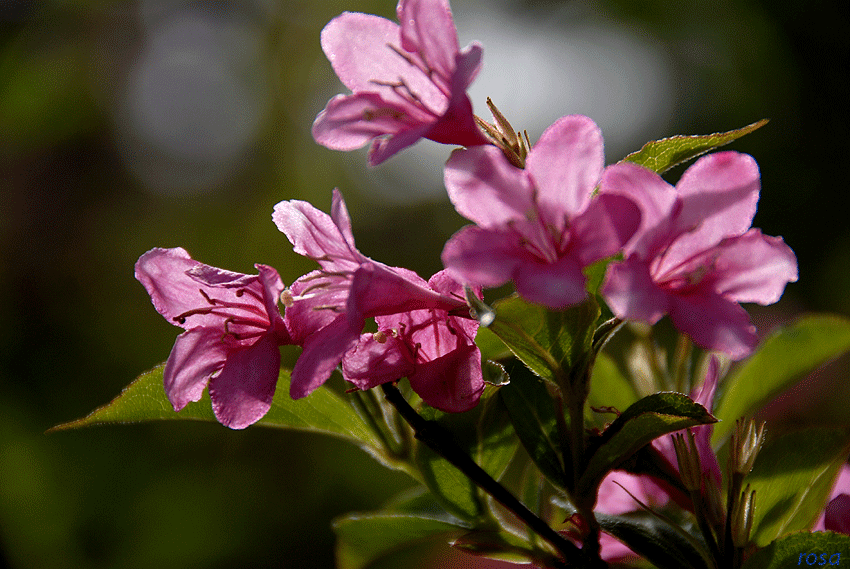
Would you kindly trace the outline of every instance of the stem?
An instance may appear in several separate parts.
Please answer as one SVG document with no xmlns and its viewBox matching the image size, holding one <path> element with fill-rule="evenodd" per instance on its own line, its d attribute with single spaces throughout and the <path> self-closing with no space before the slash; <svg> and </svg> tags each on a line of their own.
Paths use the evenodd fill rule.
<svg viewBox="0 0 850 569">
<path fill-rule="evenodd" d="M 438 423 L 422 418 L 408 403 L 396 386 L 386 383 L 381 386 L 386 398 L 414 430 L 415 437 L 460 470 L 479 487 L 510 511 L 548 543 L 567 561 L 574 561 L 581 567 L 588 567 L 586 553 L 550 527 L 547 523 L 533 513 L 505 488 L 472 460 L 446 433 Z"/>
</svg>

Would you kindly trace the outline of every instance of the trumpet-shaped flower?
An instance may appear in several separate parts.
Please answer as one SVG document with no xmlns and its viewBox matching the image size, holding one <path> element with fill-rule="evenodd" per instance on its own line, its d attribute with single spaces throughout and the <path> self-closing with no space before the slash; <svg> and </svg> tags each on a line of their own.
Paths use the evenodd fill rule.
<svg viewBox="0 0 850 569">
<path fill-rule="evenodd" d="M 491 146 L 456 150 L 446 165 L 445 182 L 449 196 L 459 213 L 477 224 L 462 229 L 449 240 L 442 254 L 443 264 L 458 281 L 492 288 L 513 279 L 519 294 L 528 300 L 557 309 L 581 302 L 586 296 L 583 268 L 618 251 L 639 226 L 640 212 L 632 200 L 619 195 L 593 194 L 604 168 L 602 133 L 591 119 L 578 115 L 563 117 L 547 129 L 527 155 L 525 170 L 511 165 L 499 149 Z"/>
<path fill-rule="evenodd" d="M 628 196 L 640 205 L 643 214 L 640 228 L 625 247 L 623 261 L 610 266 L 601 292 L 618 318 L 654 323 L 668 313 L 674 325 L 701 347 L 724 352 L 736 360 L 748 355 L 757 343 L 757 335 L 748 315 L 739 302 L 754 302 L 765 305 L 777 302 L 787 283 L 797 280 L 797 265 L 794 253 L 779 237 L 764 236 L 758 229 L 750 229 L 760 190 L 758 166 L 750 156 L 733 152 L 721 152 L 701 158 L 684 173 L 675 188 L 663 181 L 660 176 L 635 164 L 621 163 L 608 168 L 602 178 L 601 191 Z"/>
<path fill-rule="evenodd" d="M 321 32 L 321 45 L 339 79 L 353 93 L 334 97 L 317 117 L 312 130 L 315 141 L 334 150 L 353 150 L 373 141 L 369 153 L 369 164 L 376 165 L 424 137 L 442 143 L 466 146 L 484 144 L 488 142 L 477 127 L 466 90 L 480 70 L 482 48 L 477 42 L 460 51 L 448 0 L 401 0 L 397 7 L 398 24 L 374 15 L 346 12 L 333 19 Z"/>
<path fill-rule="evenodd" d="M 136 262 L 135 275 L 150 295 L 156 310 L 170 322 L 187 330 L 176 341 L 164 369 L 164 387 L 169 400 L 177 412 L 191 401 L 198 401 L 207 385 L 215 415 L 220 423 L 234 429 L 242 429 L 260 419 L 269 410 L 279 374 L 280 362 L 279 345 L 290 343 L 290 337 L 276 304 L 284 286 L 276 270 L 264 265 L 256 265 L 259 275 L 246 275 L 212 267 L 193 260 L 183 248 L 159 249 L 148 251 Z"/>
<path fill-rule="evenodd" d="M 480 352 L 474 341 L 478 326 L 478 321 L 453 315 L 444 309 L 423 309 L 397 314 L 377 317 L 378 333 L 362 334 L 356 347 L 345 355 L 342 364 L 344 378 L 363 390 L 404 377 L 408 378 L 413 389 L 429 405 L 448 412 L 463 412 L 475 406 L 484 388 Z M 443 294 L 463 296 L 463 288 L 444 271 L 433 275 L 427 284 L 430 288 Z"/>
<path fill-rule="evenodd" d="M 285 321 L 294 343 L 304 346 L 292 373 L 291 396 L 296 399 L 308 395 L 326 380 L 342 360 L 345 353 L 356 346 L 367 318 L 425 309 L 436 309 L 448 312 L 466 310 L 465 301 L 433 290 L 415 273 L 406 269 L 390 267 L 362 255 L 355 247 L 350 220 L 344 201 L 338 190 L 334 190 L 331 215 L 327 215 L 306 202 L 295 200 L 281 202 L 274 207 L 273 220 L 293 245 L 295 252 L 317 261 L 321 268 L 299 278 L 284 295 L 286 299 Z"/>
</svg>

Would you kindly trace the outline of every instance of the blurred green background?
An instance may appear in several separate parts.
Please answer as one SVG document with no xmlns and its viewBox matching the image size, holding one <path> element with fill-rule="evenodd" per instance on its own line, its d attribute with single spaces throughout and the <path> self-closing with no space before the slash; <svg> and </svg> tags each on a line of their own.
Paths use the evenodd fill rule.
<svg viewBox="0 0 850 569">
<path fill-rule="evenodd" d="M 414 269 L 425 277 L 440 269 L 439 254 L 446 239 L 466 222 L 454 213 L 441 188 L 441 166 L 451 149 L 423 142 L 379 167 L 366 169 L 365 152 L 335 153 L 312 143 L 310 123 L 331 95 L 343 91 L 319 47 L 320 28 L 343 9 L 395 17 L 392 0 L 195 2 L 141 0 L 134 2 L 4 0 L 0 5 L 0 562 L 14 568 L 257 567 L 332 568 L 334 515 L 372 508 L 411 483 L 403 476 L 386 470 L 361 451 L 330 438 L 253 428 L 237 433 L 215 424 L 167 423 L 44 434 L 49 427 L 84 415 L 114 397 L 133 378 L 166 358 L 178 330 L 159 317 L 133 275 L 133 262 L 151 247 L 185 247 L 198 261 L 248 273 L 256 261 L 276 266 L 287 284 L 314 267 L 296 254 L 271 222 L 272 206 L 283 199 L 305 199 L 327 212 L 333 187 L 341 187 L 350 207 L 359 249 L 374 259 Z M 479 38 L 485 46 L 484 69 L 470 92 L 478 114 L 486 119 L 484 100 L 489 95 L 517 128 L 527 129 L 532 141 L 559 116 L 578 112 L 596 119 L 606 137 L 608 161 L 615 161 L 652 138 L 733 129 L 766 117 L 769 125 L 732 146 L 755 156 L 762 169 L 762 200 L 755 224 L 771 235 L 782 235 L 799 256 L 800 277 L 777 306 L 751 311 L 762 332 L 806 310 L 850 314 L 850 240 L 846 180 L 848 21 L 843 3 L 779 0 L 604 0 L 592 1 L 454 0 L 452 4 L 462 45 Z M 776 421 L 848 422 L 847 361 L 841 360 L 778 402 L 769 413 Z M 419 552 L 403 566 L 430 567 L 436 563 Z"/>
</svg>

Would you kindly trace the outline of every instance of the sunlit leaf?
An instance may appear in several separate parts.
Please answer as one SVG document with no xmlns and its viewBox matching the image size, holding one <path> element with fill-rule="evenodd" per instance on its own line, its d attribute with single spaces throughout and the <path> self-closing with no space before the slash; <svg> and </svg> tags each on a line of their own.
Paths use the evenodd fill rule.
<svg viewBox="0 0 850 569">
<path fill-rule="evenodd" d="M 503 401 L 500 397 L 495 396 L 482 400 L 479 418 L 476 423 L 477 441 L 477 448 L 475 454 L 477 464 L 494 479 L 499 480 L 517 450 L 519 443 Z"/>
<path fill-rule="evenodd" d="M 336 436 L 353 441 L 368 448 L 381 448 L 380 442 L 366 424 L 342 398 L 327 387 L 322 386 L 309 396 L 299 400 L 292 400 L 289 395 L 289 371 L 281 370 L 275 395 L 269 412 L 255 424 L 265 426 L 317 432 Z M 130 384 L 111 402 L 97 409 L 86 417 L 54 427 L 51 431 L 56 431 L 98 425 L 164 420 L 189 420 L 216 421 L 207 392 L 198 402 L 191 402 L 178 413 L 174 411 L 166 396 L 163 386 L 163 365 L 143 374 Z"/>
<path fill-rule="evenodd" d="M 776 396 L 792 386 L 806 374 L 829 361 L 850 350 L 850 320 L 836 315 L 807 315 L 774 333 L 763 342 L 757 352 L 726 378 L 724 391 L 715 409 L 715 415 L 722 421 L 715 427 L 713 438 L 716 443 L 727 434 L 739 417 L 751 415 Z"/>
<path fill-rule="evenodd" d="M 756 545 L 764 546 L 784 534 L 810 528 L 822 511 L 827 500 L 838 471 L 850 452 L 850 432 L 839 429 L 811 429 L 787 434 L 770 441 L 759 452 L 752 471 L 744 480 L 756 491 L 755 513 L 752 535 Z"/>
<path fill-rule="evenodd" d="M 333 525 L 337 538 L 336 556 L 338 569 L 366 569 L 378 560 L 393 552 L 427 540 L 444 540 L 459 536 L 467 532 L 469 528 L 444 519 L 412 514 L 375 512 L 368 514 L 351 514 L 336 519 Z"/>
<path fill-rule="evenodd" d="M 480 557 L 522 564 L 537 562 L 541 566 L 552 558 L 544 558 L 543 552 L 535 550 L 531 545 L 511 533 L 504 531 L 488 531 L 476 530 L 463 535 L 452 542 L 452 547 Z"/>
<path fill-rule="evenodd" d="M 425 444 L 419 443 L 416 448 L 415 461 L 426 485 L 445 510 L 461 519 L 473 521 L 479 518 L 484 510 L 476 485 L 459 469 Z M 475 409 L 466 413 L 446 413 L 423 405 L 420 415 L 426 420 L 435 422 L 448 438 L 470 457 L 474 457 L 477 446 L 476 430 L 474 424 L 481 410 Z"/>
<path fill-rule="evenodd" d="M 577 495 L 588 495 L 600 482 L 607 473 L 654 439 L 677 430 L 703 424 L 708 424 L 716 421 L 706 409 L 683 394 L 668 392 L 663 392 L 647 396 L 635 403 L 614 420 L 590 450 L 591 456 L 577 488 Z"/>
<path fill-rule="evenodd" d="M 709 151 L 727 144 L 764 126 L 768 122 L 767 118 L 739 129 L 726 132 L 706 135 L 681 135 L 650 142 L 646 144 L 638 151 L 628 155 L 624 160 L 638 164 L 660 174 L 677 165 L 699 156 Z"/>
<path fill-rule="evenodd" d="M 638 400 L 639 396 L 631 382 L 623 376 L 616 364 L 611 358 L 604 353 L 600 353 L 596 360 L 593 370 L 588 401 L 589 407 L 598 408 L 611 407 L 622 412 Z M 614 415 L 602 415 L 603 421 L 593 421 L 597 423 L 613 420 Z M 599 416 L 596 412 L 591 411 L 594 415 Z"/>
<path fill-rule="evenodd" d="M 799 532 L 779 538 L 750 556 L 743 565 L 741 569 L 781 569 L 800 566 L 804 567 L 845 566 L 847 561 L 850 557 L 850 536 L 832 532 Z"/>
<path fill-rule="evenodd" d="M 571 366 L 577 363 L 590 350 L 595 324 L 601 311 L 593 299 L 562 311 L 549 310 L 545 307 L 527 302 L 516 295 L 495 303 L 493 307 L 497 316 L 488 328 L 503 341 L 518 358 L 540 377 L 557 384 L 569 373 Z"/>
</svg>

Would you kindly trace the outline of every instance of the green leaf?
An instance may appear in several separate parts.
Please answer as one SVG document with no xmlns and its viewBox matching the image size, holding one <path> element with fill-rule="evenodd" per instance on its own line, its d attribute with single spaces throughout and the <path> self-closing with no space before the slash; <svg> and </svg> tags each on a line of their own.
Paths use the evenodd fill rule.
<svg viewBox="0 0 850 569">
<path fill-rule="evenodd" d="M 289 371 L 281 370 L 275 394 L 269 412 L 255 424 L 267 426 L 323 433 L 350 440 L 368 449 L 381 449 L 381 444 L 373 432 L 345 400 L 324 385 L 304 399 L 292 400 L 289 395 Z M 198 402 L 191 402 L 179 412 L 174 411 L 166 396 L 163 386 L 163 364 L 141 375 L 129 385 L 111 402 L 97 409 L 86 417 L 53 427 L 50 431 L 55 431 L 107 424 L 122 424 L 134 422 L 160 420 L 187 420 L 216 421 L 207 392 Z"/>
<path fill-rule="evenodd" d="M 624 160 L 638 164 L 660 174 L 680 164 L 721 146 L 725 145 L 764 126 L 768 122 L 767 118 L 739 129 L 726 132 L 706 135 L 681 135 L 650 142 L 646 144 L 638 151 L 628 155 Z"/>
<path fill-rule="evenodd" d="M 647 396 L 632 405 L 614 421 L 588 451 L 590 458 L 575 493 L 579 496 L 590 495 L 608 472 L 654 439 L 681 429 L 703 424 L 709 424 L 717 421 L 706 409 L 683 394 L 668 392 L 662 392 Z"/>
<path fill-rule="evenodd" d="M 764 548 L 756 552 L 743 564 L 742 569 L 783 569 L 799 566 L 828 566 L 846 566 L 841 562 L 850 559 L 850 536 L 832 532 L 800 532 L 777 539 Z"/>
<path fill-rule="evenodd" d="M 756 493 L 752 539 L 758 546 L 764 546 L 784 534 L 810 528 L 823 510 L 838 471 L 850 452 L 850 432 L 840 429 L 811 429 L 786 434 L 768 442 L 759 452 L 752 471 L 744 480 Z"/>
<path fill-rule="evenodd" d="M 519 443 L 503 401 L 500 397 L 494 396 L 483 400 L 480 404 L 480 415 L 476 423 L 477 439 L 477 451 L 475 455 L 477 464 L 495 480 L 499 480 L 513 457 L 518 447 Z"/>
<path fill-rule="evenodd" d="M 428 516 L 398 513 L 377 512 L 368 514 L 350 514 L 336 519 L 332 525 L 337 536 L 336 556 L 338 569 L 364 569 L 369 567 L 375 562 L 393 552 L 430 539 L 449 539 L 467 532 L 469 528 L 447 520 Z"/>
<path fill-rule="evenodd" d="M 659 569 L 708 569 L 705 559 L 708 553 L 700 552 L 694 544 L 695 539 L 688 539 L 679 531 L 657 516 L 645 511 L 639 511 L 617 516 L 596 513 L 596 517 L 604 531 L 628 545 L 631 549 L 651 562 Z"/>
<path fill-rule="evenodd" d="M 739 417 L 751 415 L 776 396 L 792 386 L 807 373 L 844 353 L 850 349 L 850 320 L 834 315 L 807 315 L 773 334 L 765 340 L 756 353 L 726 378 L 724 392 L 715 408 L 715 414 L 721 421 L 715 428 L 712 439 L 717 443 L 725 437 Z"/>
<path fill-rule="evenodd" d="M 574 365 L 583 359 L 590 350 L 596 321 L 600 313 L 599 307 L 592 298 L 578 305 L 562 311 L 554 311 L 542 306 L 529 303 L 515 295 L 493 304 L 496 316 L 489 329 L 501 339 L 519 359 L 538 375 L 544 379 L 560 385 Z"/>
<path fill-rule="evenodd" d="M 613 359 L 603 352 L 597 356 L 593 371 L 588 399 L 589 406 L 597 408 L 606 407 L 613 407 L 619 411 L 623 411 L 640 399 L 633 385 L 620 371 Z M 603 415 L 603 421 L 593 420 L 598 424 L 610 419 L 612 415 Z M 598 413 L 594 412 L 594 419 L 600 417 Z"/>
<path fill-rule="evenodd" d="M 515 361 L 508 365 L 510 383 L 499 390 L 499 395 L 505 405 L 517 435 L 530 456 L 541 472 L 557 487 L 566 488 L 570 486 L 565 462 L 569 457 L 563 455 L 569 451 L 561 448 L 561 439 L 556 412 L 557 404 L 545 382 L 533 374 L 525 367 Z"/>
<path fill-rule="evenodd" d="M 520 564 L 536 563 L 541 566 L 552 566 L 553 557 L 535 549 L 527 542 L 506 531 L 493 531 L 475 530 L 460 537 L 451 543 L 452 547 L 480 557 Z"/>
<path fill-rule="evenodd" d="M 484 508 L 478 494 L 477 488 L 470 478 L 450 462 L 423 444 L 418 444 L 415 460 L 421 473 L 425 484 L 437 498 L 445 510 L 463 520 L 475 521 L 483 514 Z"/>
</svg>

